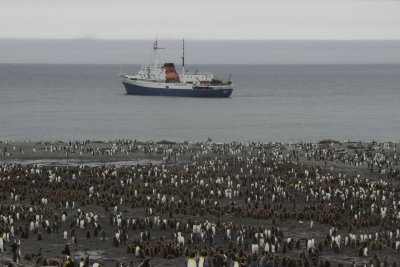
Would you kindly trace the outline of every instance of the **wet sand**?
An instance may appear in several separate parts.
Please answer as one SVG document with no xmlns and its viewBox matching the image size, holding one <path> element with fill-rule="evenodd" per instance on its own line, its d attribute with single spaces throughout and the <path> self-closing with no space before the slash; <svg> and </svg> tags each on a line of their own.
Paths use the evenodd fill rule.
<svg viewBox="0 0 400 267">
<path fill-rule="evenodd" d="M 183 266 L 189 253 L 210 249 L 209 240 L 190 240 L 194 225 L 201 225 L 202 232 L 207 232 L 207 225 L 214 225 L 215 231 L 213 251 L 223 248 L 227 257 L 251 255 L 251 245 L 262 241 L 254 235 L 279 227 L 280 234 L 262 238 L 280 249 L 269 251 L 266 256 L 277 259 L 275 265 L 283 267 L 288 259 L 301 259 L 296 266 L 305 266 L 317 257 L 317 266 L 340 265 L 350 266 L 353 261 L 358 265 L 380 262 L 387 256 L 390 266 L 395 263 L 400 264 L 400 252 L 395 248 L 400 239 L 398 230 L 400 222 L 400 176 L 398 158 L 399 142 L 356 142 L 327 140 L 316 143 L 237 143 L 215 144 L 211 142 L 192 143 L 156 142 L 142 142 L 127 140 L 104 141 L 48 142 L 18 142 L 2 141 L 0 145 L 2 215 L 13 219 L 13 224 L 3 218 L 0 233 L 9 233 L 12 224 L 16 230 L 28 227 L 36 214 L 40 214 L 37 229 L 27 231 L 30 237 L 24 239 L 19 230 L 4 246 L 3 258 L 12 258 L 12 242 L 20 240 L 21 256 L 43 249 L 43 257 L 65 259 L 64 248 L 68 243 L 74 260 L 89 255 L 90 263 L 99 262 L 106 266 L 115 266 L 118 261 L 127 264 L 132 261 L 136 267 L 145 258 L 151 257 L 152 266 Z M 117 231 L 127 233 L 128 239 L 115 246 L 115 235 Z M 246 248 L 236 243 L 241 229 L 245 229 Z M 128 248 L 139 246 L 145 255 L 135 256 L 135 252 L 127 252 Z M 311 255 L 307 249 L 307 240 L 312 238 L 316 240 Z M 98 236 L 94 237 L 93 214 L 97 214 Z M 181 232 L 185 243 L 180 245 L 172 233 Z M 150 232 L 150 240 L 141 240 L 140 233 L 146 231 Z M 264 247 L 260 247 L 252 257 L 260 260 Z M 288 237 L 299 242 L 299 246 L 289 247 Z M 355 235 L 354 244 L 346 243 L 346 236 Z M 25 266 L 34 265 L 34 260 L 21 259 Z M 128 221 L 126 226 L 118 226 L 118 218 Z M 367 256 L 358 256 L 365 246 L 368 250 Z M 76 221 L 87 221 L 84 231 Z M 231 229 L 231 239 L 225 237 L 227 228 Z M 169 249 L 167 259 L 159 250 Z M 63 213 L 67 213 L 65 223 L 60 220 Z M 42 226 L 47 219 L 49 223 L 49 230 Z M 179 250 L 174 257 L 171 246 Z M 68 233 L 67 239 L 62 238 L 65 229 Z M 78 241 L 76 245 L 72 242 L 72 234 Z M 339 244 L 332 241 L 340 235 Z M 53 230 L 53 223 L 58 224 L 58 230 Z M 16 218 L 16 211 L 20 212 L 20 219 Z M 92 235 L 86 239 L 87 230 Z M 165 220 L 166 227 L 159 225 Z M 102 240 L 103 229 L 106 239 Z M 42 240 L 37 239 L 40 231 Z"/>
</svg>

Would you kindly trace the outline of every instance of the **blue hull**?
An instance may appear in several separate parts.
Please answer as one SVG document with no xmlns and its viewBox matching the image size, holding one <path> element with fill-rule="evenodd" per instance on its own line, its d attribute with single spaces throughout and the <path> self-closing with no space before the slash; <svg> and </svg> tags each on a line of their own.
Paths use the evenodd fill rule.
<svg viewBox="0 0 400 267">
<path fill-rule="evenodd" d="M 224 98 L 229 97 L 232 93 L 233 89 L 174 89 L 169 89 L 153 88 L 137 86 L 132 84 L 123 82 L 125 88 L 128 95 L 136 95 L 159 96 L 167 96 L 190 97 L 199 97 L 220 98 Z"/>
</svg>

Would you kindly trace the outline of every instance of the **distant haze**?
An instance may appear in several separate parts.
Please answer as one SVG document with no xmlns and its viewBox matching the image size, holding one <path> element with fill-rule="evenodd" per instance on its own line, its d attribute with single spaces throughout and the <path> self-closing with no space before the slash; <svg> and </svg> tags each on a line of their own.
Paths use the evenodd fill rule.
<svg viewBox="0 0 400 267">
<path fill-rule="evenodd" d="M 298 40 L 290 41 L 244 41 L 222 40 L 218 41 L 194 40 L 189 39 L 185 41 L 186 64 L 400 64 L 400 41 L 353 41 L 302 41 Z M 45 63 L 68 64 L 140 64 L 149 63 L 151 59 L 152 40 L 108 40 L 86 39 L 59 40 L 39 39 L 0 39 L 0 63 Z M 159 58 L 161 62 L 172 62 L 181 64 L 182 40 L 159 40 L 159 46 L 166 49 L 159 52 Z"/>
<path fill-rule="evenodd" d="M 157 33 L 160 39 L 176 39 L 180 38 L 224 40 L 341 40 L 385 40 L 400 39 L 400 1 L 376 0 L 203 0 L 159 0 L 145 1 L 119 0 L 115 1 L 105 0 L 0 0 L 0 38 L 28 38 L 67 39 L 82 38 L 113 39 L 154 39 Z"/>
</svg>

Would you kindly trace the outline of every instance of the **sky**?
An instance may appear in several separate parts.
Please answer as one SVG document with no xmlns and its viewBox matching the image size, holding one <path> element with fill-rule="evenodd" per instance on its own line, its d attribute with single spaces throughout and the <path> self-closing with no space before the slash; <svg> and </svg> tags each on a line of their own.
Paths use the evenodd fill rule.
<svg viewBox="0 0 400 267">
<path fill-rule="evenodd" d="M 0 38 L 69 39 L 152 39 L 156 36 L 160 39 L 178 39 L 182 38 L 216 40 L 400 40 L 400 1 L 394 0 L 239 0 L 122 0 L 115 1 L 105 0 L 0 0 Z"/>
<path fill-rule="evenodd" d="M 0 63 L 84 63 L 139 64 L 148 62 L 152 40 L 157 38 L 167 49 L 160 54 L 168 61 L 180 61 L 181 38 L 187 39 L 187 61 L 196 64 L 366 64 L 400 63 L 400 0 L 214 0 L 23 0 L 0 0 Z"/>
</svg>

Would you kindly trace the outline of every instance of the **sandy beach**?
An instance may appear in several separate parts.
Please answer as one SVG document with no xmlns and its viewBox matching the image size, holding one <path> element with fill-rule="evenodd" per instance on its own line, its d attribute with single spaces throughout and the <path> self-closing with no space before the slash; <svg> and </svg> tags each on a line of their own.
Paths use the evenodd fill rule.
<svg viewBox="0 0 400 267">
<path fill-rule="evenodd" d="M 166 141 L 141 142 L 133 140 L 87 141 L 0 142 L 0 188 L 1 207 L 0 233 L 3 238 L 1 263 L 19 261 L 21 266 L 42 266 L 53 259 L 53 265 L 66 259 L 66 245 L 70 250 L 70 256 L 76 263 L 88 257 L 89 267 L 98 262 L 104 266 L 137 266 L 148 258 L 153 266 L 183 266 L 193 252 L 198 259 L 203 252 L 215 266 L 219 266 L 219 254 L 224 254 L 229 265 L 236 261 L 243 266 L 351 266 L 353 262 L 357 266 L 397 266 L 400 262 L 400 187 L 399 142 L 360 142 L 325 140 L 315 143 L 281 143 L 235 142 L 216 144 L 211 141 L 194 143 L 178 143 Z"/>
</svg>

